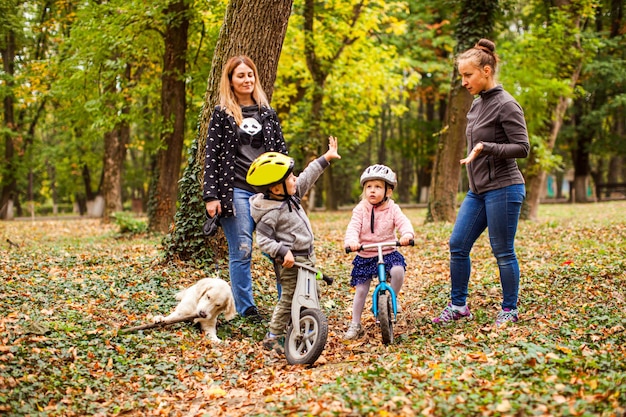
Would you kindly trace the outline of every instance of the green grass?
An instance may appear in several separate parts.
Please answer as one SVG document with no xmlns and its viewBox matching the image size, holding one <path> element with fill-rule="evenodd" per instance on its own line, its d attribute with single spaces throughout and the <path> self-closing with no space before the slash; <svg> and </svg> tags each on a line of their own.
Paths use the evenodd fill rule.
<svg viewBox="0 0 626 417">
<path fill-rule="evenodd" d="M 469 301 L 476 319 L 471 322 L 443 328 L 433 326 L 430 320 L 447 304 L 449 289 L 447 241 L 451 224 L 423 224 L 425 209 L 406 209 L 417 230 L 417 247 L 401 249 L 409 266 L 400 300 L 404 311 L 395 328 L 397 342 L 385 347 L 368 309 L 362 317 L 367 336 L 349 344 L 340 339 L 349 321 L 353 293 L 348 285 L 352 256 L 344 254 L 342 240 L 351 212 L 312 213 L 318 266 L 336 279 L 332 287 L 322 285 L 321 300 L 330 324 L 329 338 L 323 355 L 313 367 L 289 366 L 283 357 L 263 351 L 261 344 L 267 323 L 253 324 L 239 317 L 219 325 L 218 335 L 225 341 L 219 345 L 204 339 L 196 327 L 187 323 L 122 335 L 118 329 L 147 323 L 151 315 L 167 313 L 175 307 L 174 293 L 216 270 L 212 267 L 203 271 L 184 264 L 161 264 L 158 249 L 161 237 L 136 234 L 122 239 L 115 225 L 106 226 L 95 220 L 67 220 L 0 223 L 3 243 L 9 239 L 20 247 L 2 243 L 0 270 L 0 414 L 10 416 L 145 416 L 353 415 L 496 416 L 625 416 L 626 402 L 626 201 L 583 205 L 542 205 L 539 222 L 521 222 L 516 243 L 522 274 L 520 294 L 520 323 L 500 329 L 492 327 L 501 299 L 497 270 L 486 236 L 480 237 L 472 253 L 473 269 Z M 263 313 L 269 316 L 276 300 L 275 282 L 269 263 L 255 251 L 253 272 L 255 297 Z M 223 267 L 216 273 L 229 278 Z"/>
</svg>

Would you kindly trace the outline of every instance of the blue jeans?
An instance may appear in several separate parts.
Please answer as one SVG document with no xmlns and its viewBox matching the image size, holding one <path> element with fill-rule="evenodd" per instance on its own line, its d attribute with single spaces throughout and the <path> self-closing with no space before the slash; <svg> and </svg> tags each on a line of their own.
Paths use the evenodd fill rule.
<svg viewBox="0 0 626 417">
<path fill-rule="evenodd" d="M 450 249 L 451 301 L 453 305 L 462 306 L 466 304 L 471 268 L 470 252 L 475 242 L 487 227 L 492 251 L 497 260 L 503 295 L 502 308 L 517 309 L 520 275 L 519 267 L 514 246 L 514 241 L 522 204 L 525 197 L 525 187 L 522 183 L 479 194 L 468 192 L 459 210 L 449 243 Z"/>
<path fill-rule="evenodd" d="M 229 257 L 229 268 L 230 280 L 236 308 L 237 312 L 242 316 L 248 308 L 255 306 L 253 296 L 251 270 L 251 262 L 253 243 L 252 238 L 255 226 L 254 222 L 250 214 L 250 208 L 249 199 L 254 193 L 238 188 L 234 188 L 234 216 L 221 218 L 220 222 L 228 243 Z"/>
</svg>

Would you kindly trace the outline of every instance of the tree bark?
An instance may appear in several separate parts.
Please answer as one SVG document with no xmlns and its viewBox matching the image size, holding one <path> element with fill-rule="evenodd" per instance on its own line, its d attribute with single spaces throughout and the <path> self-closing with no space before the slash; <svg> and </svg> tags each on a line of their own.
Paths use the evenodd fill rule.
<svg viewBox="0 0 626 417">
<path fill-rule="evenodd" d="M 125 116 L 129 114 L 129 100 L 127 100 L 122 109 L 122 118 L 111 131 L 106 133 L 104 137 L 105 146 L 104 151 L 103 172 L 101 189 L 104 200 L 104 210 L 102 218 L 103 222 L 108 223 L 112 214 L 123 210 L 122 187 L 122 183 L 124 162 L 126 155 L 126 149 L 130 139 L 130 131 L 129 124 Z M 130 78 L 131 66 L 127 64 L 122 79 L 129 80 Z M 117 92 L 117 79 L 113 79 L 109 86 L 109 90 Z M 115 112 L 115 105 L 110 103 L 111 111 Z"/>
<path fill-rule="evenodd" d="M 291 10 L 292 0 L 258 0 L 254 2 L 243 0 L 230 0 L 213 56 L 211 73 L 207 82 L 203 108 L 200 115 L 198 135 L 191 146 L 192 155 L 183 175 L 179 197 L 180 205 L 176 213 L 174 230 L 165 238 L 165 259 L 208 261 L 227 253 L 225 240 L 220 232 L 215 238 L 207 238 L 202 235 L 202 226 L 205 220 L 205 209 L 202 200 L 202 186 L 206 139 L 210 118 L 219 96 L 219 84 L 223 65 L 232 56 L 244 54 L 252 58 L 258 69 L 260 81 L 270 101 L 271 99 L 279 60 Z"/>
<path fill-rule="evenodd" d="M 15 160 L 16 158 L 12 132 L 16 130 L 16 125 L 14 113 L 14 98 L 12 93 L 12 89 L 14 85 L 12 78 L 15 72 L 15 58 L 16 40 L 14 30 L 9 27 L 4 40 L 1 52 L 4 72 L 8 75 L 6 83 L 6 88 L 8 92 L 3 99 L 4 115 L 4 126 L 7 132 L 3 134 L 5 141 L 4 164 L 4 168 L 1 176 L 2 180 L 0 196 L 0 219 L 7 219 L 9 215 L 9 206 L 16 197 L 17 187 L 17 183 L 15 175 Z"/>
<path fill-rule="evenodd" d="M 197 160 L 201 166 L 204 162 L 206 137 L 209 123 L 212 112 L 219 99 L 219 84 L 223 66 L 230 57 L 238 55 L 247 55 L 252 59 L 257 67 L 261 84 L 271 103 L 278 65 L 293 0 L 230 0 L 213 55 L 211 71 L 207 84 L 199 126 Z"/>
<path fill-rule="evenodd" d="M 169 4 L 165 13 L 168 21 L 164 36 L 163 72 L 161 90 L 161 114 L 165 127 L 161 137 L 162 147 L 157 153 L 156 160 L 155 177 L 156 185 L 150 189 L 155 193 L 151 198 L 154 203 L 149 212 L 149 223 L 148 227 L 150 231 L 164 233 L 168 232 L 173 221 L 176 210 L 176 205 L 184 139 L 186 102 L 185 87 L 186 56 L 188 45 L 189 18 L 188 13 L 189 5 L 186 0 L 178 0 Z"/>
<path fill-rule="evenodd" d="M 445 127 L 440 136 L 433 168 L 428 204 L 427 221 L 436 222 L 454 222 L 456 218 L 456 197 L 458 192 L 461 169 L 460 160 L 466 151 L 465 129 L 467 122 L 466 115 L 469 110 L 473 99 L 471 95 L 462 85 L 457 75 L 458 71 L 454 70 L 455 78 L 450 92 Z"/>
<path fill-rule="evenodd" d="M 462 87 L 457 68 L 455 66 L 452 77 L 450 94 L 446 110 L 445 123 L 440 135 L 433 168 L 426 221 L 444 222 L 454 222 L 456 218 L 456 196 L 458 191 L 461 168 L 459 161 L 465 153 L 466 143 L 465 137 L 466 115 L 469 110 L 473 97 Z M 481 38 L 492 38 L 498 4 L 498 0 L 462 0 L 459 14 L 462 18 L 455 30 L 455 36 L 457 40 L 456 54 L 470 48 Z"/>
</svg>

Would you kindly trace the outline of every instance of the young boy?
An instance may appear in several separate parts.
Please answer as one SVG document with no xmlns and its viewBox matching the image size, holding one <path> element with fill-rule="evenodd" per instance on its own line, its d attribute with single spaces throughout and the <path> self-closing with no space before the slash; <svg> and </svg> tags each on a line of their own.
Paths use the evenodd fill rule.
<svg viewBox="0 0 626 417">
<path fill-rule="evenodd" d="M 278 279 L 282 289 L 279 301 L 274 309 L 269 328 L 269 332 L 262 343 L 266 349 L 283 352 L 282 344 L 291 313 L 291 304 L 297 281 L 298 268 L 292 268 L 296 261 L 314 267 L 315 261 L 313 250 L 314 237 L 310 222 L 300 202 L 301 197 L 307 193 L 332 160 L 341 158 L 337 151 L 337 139 L 331 136 L 329 140 L 329 149 L 323 156 L 309 164 L 299 176 L 293 175 L 294 160 L 286 155 L 274 152 L 268 152 L 261 155 L 252 163 L 248 171 L 246 181 L 263 192 L 250 197 L 250 209 L 251 215 L 257 225 L 256 237 L 259 248 L 277 262 L 282 258 L 282 267 Z"/>
</svg>

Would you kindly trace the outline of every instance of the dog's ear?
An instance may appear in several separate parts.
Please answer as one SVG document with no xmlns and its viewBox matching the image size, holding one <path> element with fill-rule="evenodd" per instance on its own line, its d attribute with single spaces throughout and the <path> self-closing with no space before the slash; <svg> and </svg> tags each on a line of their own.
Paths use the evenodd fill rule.
<svg viewBox="0 0 626 417">
<path fill-rule="evenodd" d="M 226 307 L 224 311 L 224 315 L 226 320 L 232 320 L 236 315 L 237 314 L 235 306 L 234 299 L 232 295 L 232 291 L 229 287 L 228 292 L 228 297 L 226 303 Z"/>
</svg>

